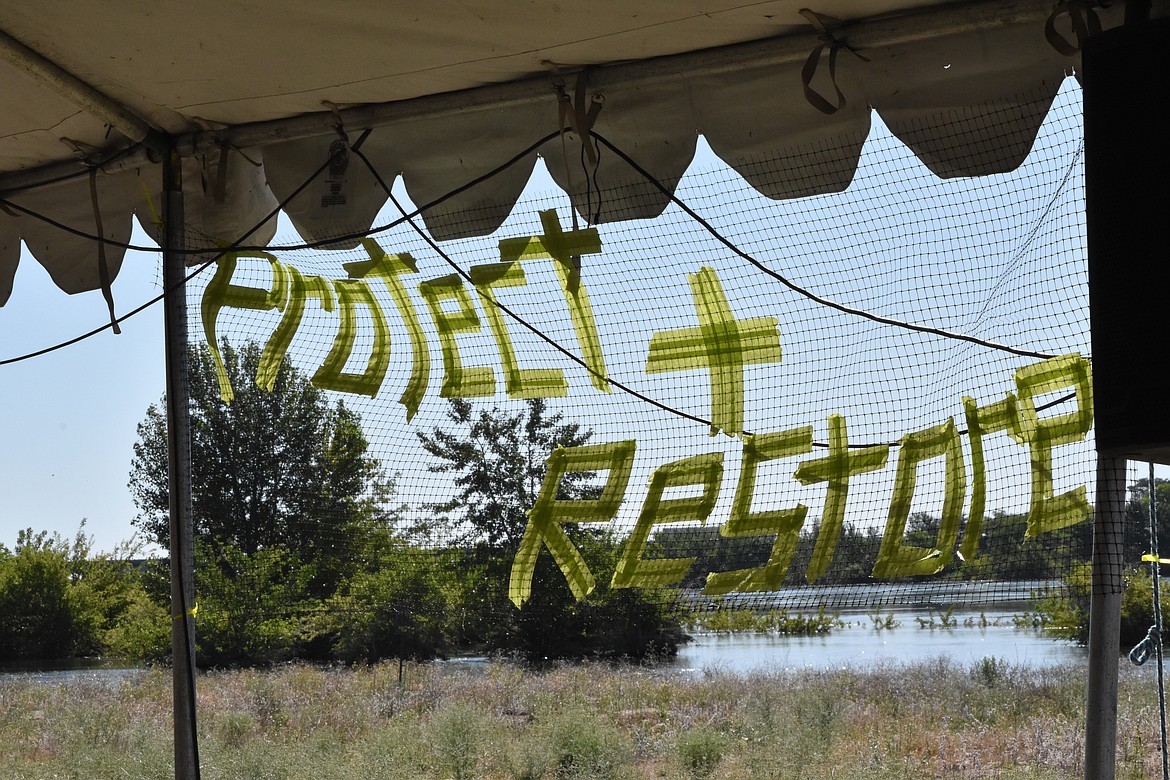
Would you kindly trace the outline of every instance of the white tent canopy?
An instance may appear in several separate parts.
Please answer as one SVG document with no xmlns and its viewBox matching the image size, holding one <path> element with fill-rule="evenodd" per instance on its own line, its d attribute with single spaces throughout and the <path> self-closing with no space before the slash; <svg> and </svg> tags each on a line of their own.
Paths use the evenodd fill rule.
<svg viewBox="0 0 1170 780">
<path fill-rule="evenodd" d="M 688 2 L 501 3 L 484 0 L 455 4 L 269 2 L 128 4 L 64 0 L 52 6 L 11 4 L 0 10 L 0 80 L 5 110 L 0 116 L 0 193 L 9 206 L 0 215 L 0 306 L 10 295 L 21 239 L 62 289 L 72 294 L 102 285 L 93 241 L 31 216 L 26 209 L 87 234 L 127 242 L 133 215 L 155 232 L 161 187 L 156 141 L 169 137 L 184 157 L 187 228 L 229 244 L 258 223 L 328 159 L 341 130 L 350 142 L 377 126 L 361 149 L 388 183 L 399 174 L 415 203 L 426 203 L 490 171 L 592 107 L 596 130 L 669 187 L 686 171 L 701 133 L 719 156 L 768 197 L 789 198 L 841 190 L 850 184 L 872 110 L 939 176 L 977 175 L 1013 169 L 1025 158 L 1049 101 L 1079 59 L 1059 53 L 1045 37 L 1046 21 L 1074 44 L 1072 16 L 1035 0 L 942 4 L 929 0 L 830 0 L 809 10 L 791 0 Z M 512 209 L 539 154 L 583 212 L 585 195 L 577 135 L 544 143 L 507 171 L 460 194 L 425 215 L 427 228 L 439 239 L 491 233 Z M 308 242 L 368 229 L 387 196 L 365 166 L 352 160 L 346 169 L 320 178 L 284 209 Z M 637 196 L 606 204 L 598 221 L 655 216 L 667 205 L 667 197 L 612 154 L 602 155 L 595 179 L 604 186 L 630 186 Z M 778 159 L 798 151 L 816 175 L 786 176 L 782 161 L 764 175 L 748 164 L 763 155 Z M 1003 139 L 980 129 L 1005 110 L 1032 131 Z M 108 244 L 105 259 L 110 276 L 117 275 L 122 251 Z M 263 245 L 275 231 L 272 219 L 245 242 Z"/>
</svg>

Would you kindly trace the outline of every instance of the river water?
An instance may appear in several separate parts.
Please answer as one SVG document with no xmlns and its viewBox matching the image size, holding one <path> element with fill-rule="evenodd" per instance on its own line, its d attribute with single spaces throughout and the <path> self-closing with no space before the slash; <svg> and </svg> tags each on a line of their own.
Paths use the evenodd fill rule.
<svg viewBox="0 0 1170 780">
<path fill-rule="evenodd" d="M 824 636 L 801 637 L 772 634 L 692 632 L 693 640 L 683 645 L 676 658 L 662 666 L 685 676 L 700 676 L 709 672 L 749 673 L 756 670 L 866 668 L 880 665 L 922 662 L 944 656 L 965 667 L 990 656 L 1011 664 L 1037 667 L 1087 664 L 1087 649 L 1072 642 L 1052 638 L 1036 627 L 1017 627 L 1015 619 L 1028 605 L 1012 610 L 999 603 L 993 612 L 970 608 L 950 612 L 951 627 L 942 627 L 944 612 L 918 608 L 883 608 L 881 617 L 892 616 L 895 628 L 874 628 L 874 619 L 864 612 L 842 613 L 843 625 Z M 0 685 L 6 679 L 50 684 L 87 681 L 115 684 L 133 680 L 140 670 L 110 661 L 70 662 L 0 667 Z M 485 659 L 455 659 L 447 664 L 453 669 L 473 670 L 484 666 Z"/>
<path fill-rule="evenodd" d="M 1073 642 L 1054 639 L 1037 627 L 1018 627 L 1013 619 L 1020 611 L 955 610 L 950 617 L 957 625 L 942 628 L 942 613 L 913 609 L 882 610 L 882 617 L 891 615 L 898 624 L 895 628 L 875 628 L 873 619 L 862 613 L 841 615 L 845 625 L 824 636 L 803 637 L 740 632 L 731 634 L 701 633 L 681 648 L 671 667 L 683 673 L 696 675 L 711 671 L 744 673 L 756 670 L 863 668 L 886 664 L 914 663 L 945 656 L 962 665 L 969 665 L 991 656 L 1013 665 L 1044 666 L 1087 664 L 1087 649 Z"/>
</svg>

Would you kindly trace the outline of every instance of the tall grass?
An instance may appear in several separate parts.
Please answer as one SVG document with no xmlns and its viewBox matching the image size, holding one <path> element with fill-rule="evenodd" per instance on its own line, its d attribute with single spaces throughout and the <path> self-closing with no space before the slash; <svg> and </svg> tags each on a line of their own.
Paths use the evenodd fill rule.
<svg viewBox="0 0 1170 780">
<path fill-rule="evenodd" d="M 816 613 L 799 613 L 791 614 L 781 608 L 760 612 L 744 609 L 721 609 L 695 614 L 689 627 L 693 630 L 720 632 L 734 632 L 753 631 L 759 633 L 772 633 L 797 636 L 809 636 L 825 634 L 844 625 L 838 614 L 829 614 L 822 605 Z"/>
<path fill-rule="evenodd" d="M 505 780 L 740 780 L 746 778 L 1076 778 L 1081 774 L 1085 693 L 1082 668 L 1034 669 L 986 658 L 968 668 L 946 661 L 858 670 L 759 672 L 743 675 L 710 671 L 692 679 L 648 668 L 584 665 L 531 673 L 505 664 L 464 673 L 443 665 L 408 665 L 400 687 L 397 664 L 345 670 L 292 666 L 266 672 L 242 671 L 203 674 L 198 685 L 200 747 L 204 780 L 250 779 Z M 52 685 L 0 679 L 0 778 L 7 780 L 171 778 L 170 678 L 162 671 L 150 671 L 120 684 L 75 683 Z M 1118 778 L 1153 777 L 1159 767 L 1156 695 L 1147 669 L 1122 671 L 1119 717 Z"/>
</svg>

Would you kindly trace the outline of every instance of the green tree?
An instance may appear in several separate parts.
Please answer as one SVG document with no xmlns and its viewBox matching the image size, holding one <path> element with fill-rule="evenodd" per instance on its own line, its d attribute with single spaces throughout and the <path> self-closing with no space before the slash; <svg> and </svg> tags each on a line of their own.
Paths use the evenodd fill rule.
<svg viewBox="0 0 1170 780">
<path fill-rule="evenodd" d="M 517 654 L 531 661 L 589 656 L 632 657 L 673 653 L 682 637 L 672 598 L 653 591 L 608 589 L 620 547 L 606 529 L 567 524 L 563 527 L 596 576 L 597 590 L 583 603 L 576 602 L 549 554 L 538 557 L 531 598 L 519 610 L 506 598 L 511 565 L 527 523 L 527 510 L 535 501 L 545 475 L 545 462 L 554 448 L 580 446 L 588 442 L 592 433 L 550 411 L 542 399 L 528 399 L 521 411 L 511 412 L 497 408 L 476 410 L 469 401 L 454 398 L 448 411 L 452 427 L 417 433 L 426 451 L 436 460 L 430 469 L 454 475 L 452 498 L 432 505 L 433 525 L 427 529 L 434 544 L 444 546 L 463 582 L 456 588 L 458 627 L 462 641 L 487 650 Z M 580 499 L 598 495 L 600 488 L 592 474 L 568 474 L 559 487 L 559 499 Z"/>
<path fill-rule="evenodd" d="M 1140 562 L 1141 555 L 1150 552 L 1149 517 L 1149 508 L 1150 494 L 1148 478 L 1141 478 L 1128 487 L 1129 495 L 1125 510 L 1125 526 L 1124 559 L 1127 564 L 1135 565 Z M 1155 482 L 1159 554 L 1163 557 L 1170 555 L 1170 481 L 1156 478 Z"/>
<path fill-rule="evenodd" d="M 84 534 L 85 520 L 72 540 L 63 539 L 59 534 L 27 529 L 20 531 L 12 552 L 0 544 L 0 658 L 53 658 L 124 653 L 118 638 L 124 631 L 135 604 L 147 599 L 139 572 L 130 563 L 129 559 L 138 549 L 131 543 L 122 545 L 112 553 L 93 554 L 91 538 Z"/>
<path fill-rule="evenodd" d="M 58 536 L 26 529 L 20 532 L 13 552 L 0 547 L 0 658 L 58 658 L 72 655 L 78 640 L 73 608 L 69 598 L 69 568 L 68 549 Z"/>
<path fill-rule="evenodd" d="M 192 347 L 190 356 L 192 512 L 196 539 L 213 551 L 233 548 L 248 556 L 276 546 L 294 550 L 301 561 L 314 566 L 313 588 L 320 594 L 331 592 L 345 572 L 351 570 L 370 537 L 385 532 L 394 516 L 385 506 L 394 489 L 377 460 L 370 456 L 358 415 L 339 402 L 331 406 L 323 393 L 286 359 L 280 367 L 271 393 L 253 382 L 262 352 L 253 342 L 237 349 L 226 342 L 222 348 L 223 363 L 236 395 L 229 405 L 220 398 L 215 364 L 206 346 Z M 165 404 L 150 406 L 138 428 L 129 486 L 140 513 L 134 522 L 150 540 L 167 547 L 169 540 L 169 504 Z"/>
<path fill-rule="evenodd" d="M 450 399 L 448 414 L 454 430 L 434 428 L 431 433 L 417 432 L 424 449 L 436 460 L 430 471 L 455 474 L 456 493 L 448 500 L 431 505 L 436 521 L 446 536 L 444 541 L 462 546 L 484 546 L 492 551 L 513 550 L 518 546 L 527 522 L 527 510 L 534 503 L 543 481 L 546 459 L 555 448 L 582 446 L 591 438 L 591 432 L 581 430 L 578 424 L 564 421 L 560 413 L 549 415 L 543 399 L 528 399 L 525 411 L 512 413 L 496 408 L 477 411 L 466 399 Z M 561 482 L 561 498 L 584 498 L 596 489 L 584 474 L 568 474 Z"/>
</svg>

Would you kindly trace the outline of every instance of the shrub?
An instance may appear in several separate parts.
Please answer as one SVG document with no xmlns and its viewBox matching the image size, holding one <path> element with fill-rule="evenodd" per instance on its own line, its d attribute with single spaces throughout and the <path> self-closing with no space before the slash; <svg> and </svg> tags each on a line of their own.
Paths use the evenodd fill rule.
<svg viewBox="0 0 1170 780">
<path fill-rule="evenodd" d="M 622 735 L 613 727 L 599 723 L 595 715 L 585 710 L 570 710 L 558 712 L 541 730 L 549 744 L 553 759 L 553 773 L 557 780 L 612 780 L 627 773 L 632 759 L 632 751 Z"/>
<path fill-rule="evenodd" d="M 479 712 L 470 704 L 463 702 L 450 702 L 441 706 L 432 716 L 430 725 L 432 754 L 441 776 L 453 780 L 471 780 L 476 777 L 479 760 L 486 744 L 490 724 L 487 716 Z"/>
<path fill-rule="evenodd" d="M 723 757 L 728 748 L 729 739 L 721 733 L 707 729 L 699 729 L 681 734 L 676 742 L 679 758 L 688 775 L 695 780 L 701 780 L 710 776 Z"/>
<path fill-rule="evenodd" d="M 1085 563 L 1076 565 L 1064 579 L 1065 593 L 1048 594 L 1037 603 L 1037 612 L 1044 627 L 1058 637 L 1085 643 L 1088 639 L 1092 582 L 1091 564 Z M 1145 567 L 1129 570 L 1125 576 L 1125 588 L 1122 596 L 1120 638 L 1123 650 L 1133 646 L 1144 638 L 1154 621 L 1152 575 Z M 1164 642 L 1170 637 L 1170 590 L 1163 584 L 1161 599 Z"/>
<path fill-rule="evenodd" d="M 331 637 L 330 657 L 334 660 L 348 663 L 359 661 L 370 663 L 387 658 L 425 660 L 444 656 L 453 650 L 451 598 L 442 586 L 442 574 L 437 568 L 435 555 L 429 551 L 412 550 L 404 546 L 379 557 L 376 570 L 359 572 L 343 582 L 336 595 L 327 602 L 318 631 Z"/>
</svg>

